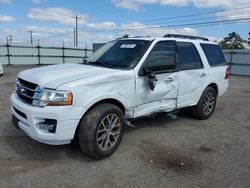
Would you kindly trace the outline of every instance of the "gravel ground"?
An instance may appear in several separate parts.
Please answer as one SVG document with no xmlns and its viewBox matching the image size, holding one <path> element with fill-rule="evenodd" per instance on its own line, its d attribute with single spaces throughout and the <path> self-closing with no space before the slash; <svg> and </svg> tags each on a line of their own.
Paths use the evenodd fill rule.
<svg viewBox="0 0 250 188">
<path fill-rule="evenodd" d="M 178 118 L 174 120 L 162 115 L 135 121 L 136 128 L 127 128 L 120 146 L 112 156 L 102 161 L 93 161 L 82 155 L 76 144 L 61 146 L 52 146 L 39 143 L 31 139 L 20 130 L 15 129 L 11 122 L 9 97 L 13 90 L 17 73 L 32 66 L 6 66 L 4 76 L 0 77 L 0 182 L 0 187 L 109 187 L 186 187 L 190 188 L 201 187 L 221 187 L 250 188 L 250 182 L 250 78 L 232 76 L 230 80 L 230 87 L 226 94 L 219 98 L 215 112 L 211 118 L 204 121 L 196 120 L 183 113 L 179 114 Z"/>
</svg>

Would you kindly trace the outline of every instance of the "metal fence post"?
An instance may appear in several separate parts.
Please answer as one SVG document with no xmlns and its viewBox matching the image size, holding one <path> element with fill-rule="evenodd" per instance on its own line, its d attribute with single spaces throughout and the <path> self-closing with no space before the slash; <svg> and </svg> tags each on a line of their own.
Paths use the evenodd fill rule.
<svg viewBox="0 0 250 188">
<path fill-rule="evenodd" d="M 65 47 L 63 46 L 62 48 L 63 52 L 62 50 L 63 54 L 63 64 L 65 64 Z"/>
<path fill-rule="evenodd" d="M 11 65 L 10 56 L 11 56 L 10 53 L 10 46 L 7 42 L 6 46 L 7 50 L 7 54 L 6 55 L 8 59 L 8 65 Z"/>
<path fill-rule="evenodd" d="M 41 46 L 39 44 L 37 47 L 38 53 L 37 58 L 38 56 L 38 65 L 42 64 L 41 63 L 41 57 L 40 50 Z"/>
<path fill-rule="evenodd" d="M 230 56 L 229 69 L 230 73 L 231 72 L 231 68 L 233 61 L 232 63 L 233 57 L 234 52 L 235 53 L 233 49 L 229 52 Z"/>
<path fill-rule="evenodd" d="M 87 43 L 85 46 L 85 57 L 83 58 L 87 58 Z"/>
</svg>

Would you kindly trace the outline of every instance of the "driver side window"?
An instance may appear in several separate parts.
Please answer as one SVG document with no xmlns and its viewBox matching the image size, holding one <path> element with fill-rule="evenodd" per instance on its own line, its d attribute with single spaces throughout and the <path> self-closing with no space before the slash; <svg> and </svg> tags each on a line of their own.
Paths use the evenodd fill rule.
<svg viewBox="0 0 250 188">
<path fill-rule="evenodd" d="M 148 70 L 153 71 L 159 71 L 170 70 L 175 68 L 175 52 L 174 43 L 171 41 L 163 41 L 156 43 L 152 50 L 148 56 L 146 60 L 146 63 Z"/>
</svg>

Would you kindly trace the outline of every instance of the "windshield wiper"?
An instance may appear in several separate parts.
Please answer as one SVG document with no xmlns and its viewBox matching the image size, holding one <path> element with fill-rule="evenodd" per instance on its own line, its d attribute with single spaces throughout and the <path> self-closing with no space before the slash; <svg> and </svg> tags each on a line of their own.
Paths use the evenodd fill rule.
<svg viewBox="0 0 250 188">
<path fill-rule="evenodd" d="M 111 65 L 100 61 L 95 61 L 93 62 L 87 62 L 90 64 L 94 64 L 104 66 L 110 68 L 115 68 Z"/>
</svg>

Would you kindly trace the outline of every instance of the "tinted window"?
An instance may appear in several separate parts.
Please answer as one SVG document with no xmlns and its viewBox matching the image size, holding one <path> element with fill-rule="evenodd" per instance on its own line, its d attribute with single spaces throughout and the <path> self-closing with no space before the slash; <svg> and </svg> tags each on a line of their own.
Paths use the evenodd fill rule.
<svg viewBox="0 0 250 188">
<path fill-rule="evenodd" d="M 200 57 L 196 48 L 192 43 L 178 42 L 177 43 L 177 54 L 178 60 L 176 65 L 177 69 L 187 69 L 200 68 L 202 67 L 202 63 L 201 62 Z"/>
<path fill-rule="evenodd" d="M 174 47 L 173 42 L 167 41 L 163 41 L 165 42 L 159 42 L 154 46 L 152 50 L 148 56 L 146 60 L 146 64 L 149 70 L 156 71 L 161 71 L 166 70 L 173 69 L 175 65 L 175 51 Z"/>
<path fill-rule="evenodd" d="M 211 66 L 225 65 L 226 62 L 225 59 L 224 55 L 221 50 L 219 46 L 214 44 L 201 44 L 201 46 L 205 54 L 210 65 Z"/>
</svg>

